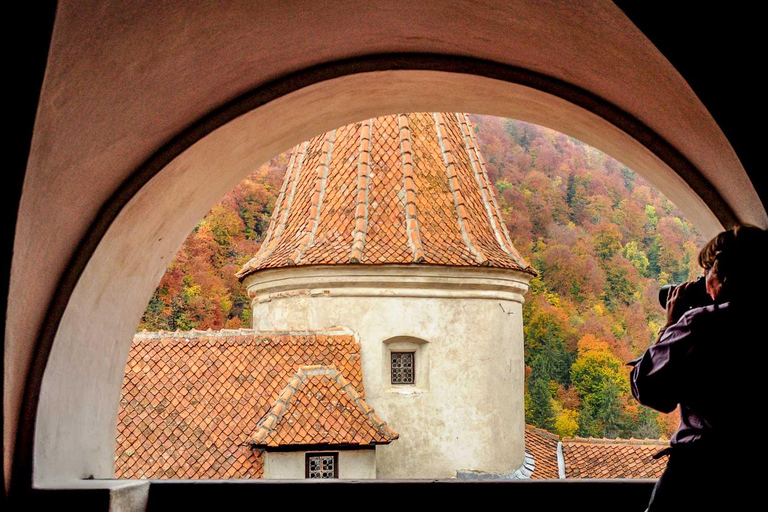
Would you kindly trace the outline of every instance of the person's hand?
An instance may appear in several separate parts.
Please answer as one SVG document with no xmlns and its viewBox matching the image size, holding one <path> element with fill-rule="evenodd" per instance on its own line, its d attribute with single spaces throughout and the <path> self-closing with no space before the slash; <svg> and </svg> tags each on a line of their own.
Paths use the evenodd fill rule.
<svg viewBox="0 0 768 512">
<path fill-rule="evenodd" d="M 694 284 L 693 282 L 685 282 L 673 288 L 668 297 L 666 310 L 667 314 L 667 320 L 665 328 L 675 324 L 680 318 L 689 308 L 689 300 L 687 300 L 686 295 L 688 288 Z"/>
</svg>

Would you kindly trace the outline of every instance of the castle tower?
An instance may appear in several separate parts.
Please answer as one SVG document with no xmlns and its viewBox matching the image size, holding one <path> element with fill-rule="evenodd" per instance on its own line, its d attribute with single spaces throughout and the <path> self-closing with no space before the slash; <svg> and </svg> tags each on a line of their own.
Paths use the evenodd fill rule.
<svg viewBox="0 0 768 512">
<path fill-rule="evenodd" d="M 349 125 L 319 136 L 294 148 L 267 234 L 258 254 L 238 273 L 252 300 L 254 329 L 269 330 L 312 330 L 341 326 L 352 330 L 360 339 L 363 376 L 368 401 L 401 436 L 397 442 L 376 451 L 378 478 L 447 478 L 472 474 L 509 475 L 524 464 L 524 382 L 522 302 L 534 271 L 510 242 L 468 115 L 451 113 L 387 115 Z"/>
</svg>

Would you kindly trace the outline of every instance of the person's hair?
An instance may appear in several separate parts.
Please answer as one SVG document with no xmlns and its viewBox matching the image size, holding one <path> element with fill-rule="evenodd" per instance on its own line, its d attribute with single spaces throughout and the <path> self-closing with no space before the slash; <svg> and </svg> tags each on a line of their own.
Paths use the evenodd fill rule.
<svg viewBox="0 0 768 512">
<path fill-rule="evenodd" d="M 736 226 L 736 227 L 718 234 L 703 247 L 698 256 L 698 263 L 706 270 L 711 268 L 730 298 L 745 297 L 765 285 L 768 274 L 766 267 L 768 255 L 768 231 L 754 226 Z M 760 293 L 765 294 L 764 288 Z"/>
</svg>

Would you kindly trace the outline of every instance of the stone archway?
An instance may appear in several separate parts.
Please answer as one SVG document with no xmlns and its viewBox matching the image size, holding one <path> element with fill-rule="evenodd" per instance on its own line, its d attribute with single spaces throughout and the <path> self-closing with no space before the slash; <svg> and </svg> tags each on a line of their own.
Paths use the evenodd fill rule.
<svg viewBox="0 0 768 512">
<path fill-rule="evenodd" d="M 765 224 L 765 214 L 753 192 L 738 189 L 747 177 L 724 139 L 699 103 L 670 113 L 673 119 L 665 123 L 642 115 L 642 104 L 656 89 L 638 79 L 619 92 L 598 78 L 608 73 L 612 61 L 570 49 L 558 57 L 528 58 L 537 53 L 536 43 L 503 32 L 504 26 L 495 26 L 496 35 L 512 49 L 522 39 L 525 58 L 507 59 L 488 43 L 465 42 L 461 33 L 450 33 L 440 44 L 374 46 L 338 54 L 351 60 L 334 61 L 335 54 L 321 55 L 324 66 L 311 68 L 317 61 L 299 61 L 299 71 L 267 83 L 269 72 L 251 94 L 207 115 L 185 131 L 171 130 L 172 143 L 154 133 L 159 152 L 140 167 L 141 152 L 130 153 L 132 177 L 121 186 L 112 183 L 112 199 L 86 206 L 96 219 L 78 247 L 56 252 L 66 267 L 46 318 L 27 393 L 26 410 L 36 427 L 21 429 L 28 441 L 16 459 L 35 464 L 35 483 L 53 483 L 112 475 L 112 444 L 120 380 L 133 329 L 161 273 L 193 225 L 217 199 L 252 168 L 273 155 L 317 133 L 370 116 L 413 110 L 458 110 L 513 117 L 548 126 L 592 144 L 643 174 L 669 196 L 707 234 L 737 219 Z M 616 34 L 631 27 L 612 4 L 597 2 L 579 14 L 597 23 L 616 20 L 617 26 L 590 38 L 588 30 L 567 21 L 552 8 L 535 13 L 533 8 L 517 4 L 515 14 L 540 29 L 548 26 L 579 37 L 584 49 L 591 44 L 612 43 Z M 680 86 L 648 108 L 660 115 L 666 105 L 687 105 L 693 101 L 671 66 L 659 65 L 643 42 L 622 42 L 643 59 L 637 76 L 662 76 Z M 17 246 L 35 248 L 34 239 L 51 234 L 29 226 L 42 217 L 23 203 Z M 26 248 L 15 255 L 11 294 L 21 296 L 20 288 L 38 269 L 25 261 Z M 30 204 L 45 198 L 35 164 L 44 161 L 39 144 L 33 149 Z M 30 299 L 23 299 L 9 308 L 9 326 L 25 333 L 21 319 Z M 681 141 L 670 133 L 676 119 L 691 127 L 692 142 Z M 361 51 L 397 51 L 440 51 L 443 55 L 427 54 L 394 54 L 359 56 Z M 43 96 L 42 114 L 55 111 L 57 97 Z M 43 132 L 55 133 L 58 126 L 43 114 Z M 394 30 L 409 13 L 392 16 L 387 25 Z M 65 23 L 75 11 L 63 8 Z M 35 289 L 30 297 L 47 297 Z M 407 27 L 394 31 L 407 37 Z M 99 176 L 84 172 L 82 180 Z M 490 20 L 498 13 L 480 13 Z M 711 143 L 711 150 L 695 153 Z M 477 60 L 491 55 L 496 61 Z M 87 146 L 79 156 L 89 156 Z"/>
<path fill-rule="evenodd" d="M 678 184 L 669 192 L 706 231 L 718 230 L 718 223 L 700 199 L 680 193 L 685 184 L 666 163 L 610 122 L 581 107 L 550 94 L 517 84 L 470 75 L 427 71 L 388 71 L 345 76 L 309 86 L 266 104 L 223 125 L 189 147 L 153 177 L 126 203 L 98 244 L 72 294 L 56 335 L 41 390 L 35 445 L 35 474 L 37 482 L 53 482 L 61 478 L 110 477 L 113 469 L 112 456 L 114 428 L 122 371 L 134 328 L 155 285 L 173 255 L 195 223 L 239 178 L 274 154 L 321 131 L 366 117 L 407 110 L 466 110 L 492 113 L 544 124 L 595 145 L 658 183 L 668 179 Z M 468 97 L 463 90 L 477 93 Z"/>
</svg>

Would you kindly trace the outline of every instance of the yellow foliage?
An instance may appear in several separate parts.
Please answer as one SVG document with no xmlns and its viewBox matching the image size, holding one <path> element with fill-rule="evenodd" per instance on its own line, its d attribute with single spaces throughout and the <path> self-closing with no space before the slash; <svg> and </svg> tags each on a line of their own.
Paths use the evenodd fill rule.
<svg viewBox="0 0 768 512">
<path fill-rule="evenodd" d="M 577 349 L 579 356 L 581 356 L 590 352 L 610 352 L 608 343 L 599 339 L 592 334 L 586 334 L 577 342 Z"/>
<path fill-rule="evenodd" d="M 557 307 L 561 306 L 560 305 L 560 298 L 558 294 L 556 293 L 551 292 L 547 292 L 546 294 L 546 298 L 550 305 Z"/>
<path fill-rule="evenodd" d="M 621 338 L 625 333 L 625 326 L 623 325 L 621 319 L 620 321 L 614 322 L 611 323 L 611 331 L 617 338 Z"/>
<path fill-rule="evenodd" d="M 698 248 L 691 240 L 684 242 L 684 248 L 688 257 L 688 273 L 687 280 L 692 281 L 697 279 L 702 273 L 702 268 L 698 264 Z"/>
<path fill-rule="evenodd" d="M 184 286 L 184 294 L 188 297 L 196 297 L 200 295 L 202 290 L 201 286 L 199 285 L 192 285 L 188 286 Z"/>
<path fill-rule="evenodd" d="M 569 409 L 563 408 L 559 402 L 553 399 L 551 403 L 555 416 L 554 432 L 561 437 L 573 437 L 578 429 L 578 412 Z"/>
<path fill-rule="evenodd" d="M 651 332 L 656 333 L 661 329 L 662 323 L 655 320 L 655 319 L 652 318 L 648 320 L 648 324 L 651 331 Z"/>
</svg>

